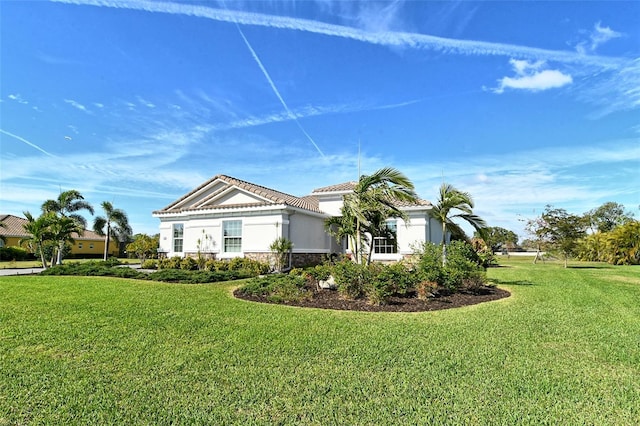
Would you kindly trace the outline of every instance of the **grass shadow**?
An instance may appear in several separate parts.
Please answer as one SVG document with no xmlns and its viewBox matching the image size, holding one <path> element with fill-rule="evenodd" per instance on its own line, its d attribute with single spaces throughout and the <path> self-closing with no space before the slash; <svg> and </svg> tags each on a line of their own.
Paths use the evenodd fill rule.
<svg viewBox="0 0 640 426">
<path fill-rule="evenodd" d="M 501 285 L 522 286 L 531 286 L 536 285 L 532 282 L 527 280 L 508 280 L 494 279 L 490 279 L 491 283 L 493 283 L 497 285 Z"/>
</svg>

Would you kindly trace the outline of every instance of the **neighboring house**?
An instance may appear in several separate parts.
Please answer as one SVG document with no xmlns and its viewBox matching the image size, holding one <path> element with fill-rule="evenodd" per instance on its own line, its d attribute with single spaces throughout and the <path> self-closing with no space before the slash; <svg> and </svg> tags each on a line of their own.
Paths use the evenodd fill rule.
<svg viewBox="0 0 640 426">
<path fill-rule="evenodd" d="M 224 175 L 217 175 L 164 208 L 153 213 L 160 221 L 160 253 L 169 257 L 202 255 L 223 259 L 238 257 L 248 257 L 268 262 L 271 256 L 270 245 L 276 238 L 284 237 L 293 242 L 291 261 L 292 266 L 301 266 L 320 263 L 329 255 L 336 253 L 348 253 L 349 249 L 345 243 L 338 243 L 335 238 L 326 232 L 324 223 L 327 218 L 340 215 L 344 195 L 352 191 L 356 183 L 350 182 L 316 189 L 308 196 L 298 197 Z M 379 239 L 374 242 L 373 261 L 394 261 L 412 253 L 412 244 L 428 241 L 441 242 L 441 227 L 438 222 L 430 217 L 431 203 L 422 200 L 417 204 L 399 206 L 410 218 L 409 224 L 398 218 L 387 222 L 397 232 L 396 240 Z"/>
<path fill-rule="evenodd" d="M 85 230 L 82 237 L 74 233 L 73 236 L 75 242 L 71 247 L 71 255 L 75 257 L 95 257 L 104 256 L 105 238 L 90 230 Z M 4 244 L 0 239 L 0 247 L 5 246 L 13 246 L 20 247 L 19 241 L 29 235 L 24 229 L 23 225 L 28 221 L 24 218 L 12 215 L 0 214 L 0 219 L 5 225 L 5 227 L 0 227 L 0 233 L 5 239 Z M 114 256 L 118 256 L 118 243 L 111 241 L 109 253 Z"/>
</svg>

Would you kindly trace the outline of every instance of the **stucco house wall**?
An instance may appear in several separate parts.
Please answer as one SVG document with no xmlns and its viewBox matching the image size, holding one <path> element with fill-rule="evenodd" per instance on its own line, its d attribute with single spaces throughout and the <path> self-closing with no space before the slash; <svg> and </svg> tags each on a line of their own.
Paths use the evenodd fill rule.
<svg viewBox="0 0 640 426">
<path fill-rule="evenodd" d="M 319 263 L 332 253 L 344 253 L 347 248 L 345 242 L 339 242 L 325 230 L 324 223 L 327 218 L 340 215 L 344 195 L 352 192 L 357 183 L 351 182 L 315 189 L 309 196 L 297 197 L 224 175 L 217 175 L 170 205 L 152 214 L 160 220 L 160 251 L 169 256 L 195 256 L 198 250 L 198 239 L 202 240 L 200 252 L 213 254 L 217 259 L 227 259 L 240 256 L 250 257 L 266 261 L 271 257 L 270 245 L 277 237 L 284 237 L 293 242 L 292 266 L 302 266 L 308 263 Z M 395 253 L 373 253 L 372 260 L 395 261 L 412 254 L 414 244 L 426 241 L 440 242 L 441 235 L 440 226 L 433 226 L 436 222 L 428 215 L 432 205 L 427 201 L 421 200 L 414 204 L 398 206 L 410 216 L 408 224 L 400 219 L 395 220 L 397 232 Z M 223 222 L 230 220 L 241 221 L 241 249 L 235 252 L 224 252 Z M 182 251 L 175 251 L 173 230 L 175 224 L 183 224 Z"/>
</svg>

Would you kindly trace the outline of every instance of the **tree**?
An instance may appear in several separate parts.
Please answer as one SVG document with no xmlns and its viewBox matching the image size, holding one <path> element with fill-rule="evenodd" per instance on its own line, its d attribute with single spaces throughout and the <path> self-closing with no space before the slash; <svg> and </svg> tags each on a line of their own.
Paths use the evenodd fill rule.
<svg viewBox="0 0 640 426">
<path fill-rule="evenodd" d="M 589 226 L 593 232 L 610 232 L 616 227 L 629 222 L 633 220 L 633 213 L 625 211 L 624 205 L 614 202 L 607 202 L 599 207 L 591 210 L 584 215 L 589 224 Z"/>
<path fill-rule="evenodd" d="M 84 229 L 80 223 L 74 219 L 69 217 L 59 217 L 53 216 L 52 221 L 49 226 L 49 230 L 53 241 L 57 242 L 57 256 L 56 255 L 55 250 L 52 254 L 51 264 L 54 264 L 56 257 L 58 258 L 58 265 L 60 261 L 65 244 L 69 243 L 73 244 L 75 241 L 73 237 L 74 234 L 83 235 Z"/>
<path fill-rule="evenodd" d="M 606 239 L 605 246 L 605 260 L 611 264 L 620 265 L 636 265 L 640 264 L 640 222 L 632 220 L 622 225 L 620 225 L 608 233 L 604 234 Z"/>
<path fill-rule="evenodd" d="M 578 252 L 580 239 L 586 235 L 587 222 L 584 217 L 579 216 L 567 213 L 565 209 L 556 209 L 548 204 L 541 216 L 544 224 L 542 230 L 547 239 L 551 249 L 559 253 L 563 256 L 565 269 L 567 266 L 568 258 L 573 256 Z"/>
<path fill-rule="evenodd" d="M 143 263 L 148 259 L 152 257 L 157 254 L 157 250 L 159 246 L 159 235 L 151 236 L 144 234 L 136 234 L 133 238 L 133 242 L 132 242 L 126 246 L 127 252 L 132 254 L 138 258 Z"/>
<path fill-rule="evenodd" d="M 448 231 L 454 236 L 464 236 L 465 234 L 461 227 L 453 219 L 461 219 L 469 223 L 482 237 L 487 226 L 484 220 L 473 213 L 474 202 L 470 194 L 459 190 L 449 184 L 443 183 L 441 186 L 437 203 L 431 211 L 431 215 L 442 224 L 442 259 L 443 265 L 446 264 L 446 236 Z"/>
<path fill-rule="evenodd" d="M 348 236 L 355 255 L 356 263 L 363 264 L 363 242 L 370 238 L 365 235 L 375 227 L 371 225 L 375 219 L 396 217 L 408 220 L 407 215 L 397 206 L 401 203 L 416 204 L 419 199 L 415 192 L 413 183 L 403 174 L 394 168 L 388 167 L 377 170 L 373 175 L 361 175 L 352 193 L 343 196 L 342 219 L 331 219 L 324 223 L 334 236 Z"/>
<path fill-rule="evenodd" d="M 93 206 L 84 200 L 84 198 L 78 190 L 69 190 L 60 193 L 57 199 L 53 200 L 48 200 L 43 203 L 42 208 L 42 213 L 53 213 L 60 218 L 70 218 L 80 225 L 80 229 L 84 230 L 87 225 L 86 219 L 76 212 L 84 210 L 89 211 L 93 216 L 94 212 Z M 57 260 L 58 265 L 62 263 L 62 253 L 64 244 L 68 236 L 61 236 L 59 241 L 58 239 Z"/>
<path fill-rule="evenodd" d="M 288 239 L 284 237 L 277 237 L 271 244 L 269 248 L 274 253 L 275 263 L 275 269 L 279 272 L 283 271 L 288 259 L 289 254 L 293 248 L 293 243 Z"/>
<path fill-rule="evenodd" d="M 104 260 L 107 260 L 110 241 L 112 237 L 119 241 L 126 241 L 132 233 L 132 230 L 128 222 L 128 216 L 123 210 L 114 208 L 111 202 L 105 201 L 101 203 L 101 205 L 105 216 L 97 216 L 94 221 L 93 229 L 97 234 L 105 237 L 105 243 Z"/>
<path fill-rule="evenodd" d="M 27 221 L 23 226 L 24 230 L 30 235 L 19 240 L 19 245 L 28 245 L 33 252 L 39 254 L 44 269 L 48 268 L 44 252 L 44 246 L 48 241 L 52 241 L 53 237 L 51 230 L 51 224 L 57 219 L 54 213 L 45 213 L 36 219 L 29 211 L 22 212 L 27 220 Z"/>
<path fill-rule="evenodd" d="M 518 241 L 518 236 L 512 231 L 499 227 L 487 227 L 484 233 L 484 238 L 480 237 L 480 233 L 476 232 L 475 237 L 483 239 L 488 248 L 493 252 L 506 248 L 512 247 L 516 245 Z"/>
</svg>

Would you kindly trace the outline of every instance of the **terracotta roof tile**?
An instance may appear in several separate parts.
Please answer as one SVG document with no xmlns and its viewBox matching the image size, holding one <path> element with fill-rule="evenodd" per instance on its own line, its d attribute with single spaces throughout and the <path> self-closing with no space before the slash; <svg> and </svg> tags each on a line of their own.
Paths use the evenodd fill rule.
<svg viewBox="0 0 640 426">
<path fill-rule="evenodd" d="M 27 219 L 9 214 L 0 214 L 0 219 L 5 225 L 5 227 L 0 227 L 0 235 L 7 237 L 26 237 L 30 235 L 24 230 L 23 224 L 27 223 Z M 85 230 L 82 236 L 77 235 L 76 233 L 72 234 L 73 239 L 86 240 L 97 240 L 101 241 L 105 238 L 90 230 Z"/>
<path fill-rule="evenodd" d="M 358 183 L 350 180 L 350 182 L 346 182 L 329 186 L 314 189 L 312 193 L 334 192 L 338 192 L 353 191 Z"/>
</svg>

